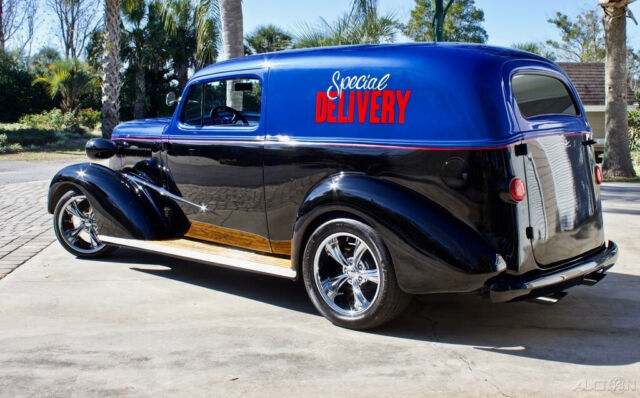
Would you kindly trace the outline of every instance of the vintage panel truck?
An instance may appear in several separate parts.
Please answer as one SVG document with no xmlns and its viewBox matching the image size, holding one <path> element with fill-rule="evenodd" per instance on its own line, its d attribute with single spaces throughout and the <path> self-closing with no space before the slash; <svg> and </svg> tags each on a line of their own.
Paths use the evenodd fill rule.
<svg viewBox="0 0 640 398">
<path fill-rule="evenodd" d="M 294 279 L 302 277 L 311 300 L 320 313 L 339 326 L 361 329 L 372 328 L 390 320 L 402 310 L 411 295 L 441 292 L 480 292 L 497 302 L 531 299 L 555 302 L 569 286 L 599 282 L 618 257 L 617 245 L 604 239 L 599 189 L 603 174 L 594 162 L 591 132 L 576 91 L 563 71 L 551 61 L 522 51 L 477 45 L 425 43 L 336 47 L 263 54 L 214 64 L 195 73 L 178 101 L 170 94 L 167 101 L 178 103 L 172 118 L 130 121 L 117 126 L 110 140 L 94 139 L 87 143 L 87 155 L 94 159 L 110 158 L 110 168 L 92 162 L 65 167 L 51 180 L 48 210 L 54 214 L 55 233 L 63 247 L 78 257 L 102 256 L 116 247 L 128 247 L 197 261 Z"/>
</svg>

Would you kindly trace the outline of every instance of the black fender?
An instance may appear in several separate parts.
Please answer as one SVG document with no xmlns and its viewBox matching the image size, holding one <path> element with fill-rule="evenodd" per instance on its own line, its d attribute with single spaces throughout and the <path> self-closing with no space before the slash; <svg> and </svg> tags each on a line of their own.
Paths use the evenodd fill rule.
<svg viewBox="0 0 640 398">
<path fill-rule="evenodd" d="M 82 163 L 65 167 L 54 176 L 49 187 L 48 210 L 52 214 L 60 197 L 70 189 L 76 189 L 86 196 L 94 210 L 100 234 L 123 238 L 146 240 L 155 240 L 179 238 L 189 229 L 189 221 L 175 201 L 142 184 L 135 183 L 122 171 L 115 171 L 99 164 L 91 163 Z M 130 170 L 131 174 L 146 180 L 150 178 L 142 168 L 134 174 L 134 169 Z M 159 181 L 148 180 L 150 185 L 157 185 Z"/>
<path fill-rule="evenodd" d="M 440 292 L 465 292 L 477 290 L 483 287 L 486 281 L 506 269 L 506 265 L 495 249 L 481 234 L 429 199 L 395 183 L 379 178 L 357 173 L 341 173 L 325 180 L 313 188 L 300 207 L 295 226 L 292 247 L 292 260 L 295 267 L 299 270 L 306 240 L 320 222 L 336 216 L 347 215 L 357 218 L 370 225 L 380 233 L 390 252 L 400 288 L 409 293 L 420 294 Z"/>
</svg>

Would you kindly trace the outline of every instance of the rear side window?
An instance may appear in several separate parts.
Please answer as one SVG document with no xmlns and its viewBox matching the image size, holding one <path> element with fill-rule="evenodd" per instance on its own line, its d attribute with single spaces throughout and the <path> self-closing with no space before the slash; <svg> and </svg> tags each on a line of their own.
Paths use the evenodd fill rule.
<svg viewBox="0 0 640 398">
<path fill-rule="evenodd" d="M 536 74 L 518 74 L 513 77 L 511 82 L 512 88 L 519 110 L 523 117 L 529 118 L 546 115 L 557 115 L 578 116 L 577 108 L 570 92 L 564 83 L 556 78 L 544 75 Z"/>
</svg>

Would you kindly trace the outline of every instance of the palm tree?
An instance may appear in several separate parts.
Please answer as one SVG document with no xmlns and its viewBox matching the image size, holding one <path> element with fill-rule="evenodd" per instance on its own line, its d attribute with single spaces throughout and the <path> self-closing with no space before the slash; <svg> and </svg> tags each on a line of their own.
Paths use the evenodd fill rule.
<svg viewBox="0 0 640 398">
<path fill-rule="evenodd" d="M 605 102 L 605 129 L 606 133 L 603 172 L 607 176 L 631 177 L 635 176 L 630 154 L 630 148 L 628 132 L 627 101 L 627 81 L 626 58 L 627 54 L 626 41 L 626 17 L 628 13 L 628 5 L 634 0 L 600 0 L 600 5 L 604 11 L 604 20 L 606 53 L 605 74 L 606 97 Z"/>
<path fill-rule="evenodd" d="M 117 124 L 119 120 L 120 65 L 119 52 L 120 48 L 120 0 L 105 0 L 105 16 L 103 46 L 102 69 L 102 135 L 106 138 L 110 138 L 113 130 Z"/>
<path fill-rule="evenodd" d="M 321 18 L 319 25 L 304 25 L 301 30 L 297 32 L 294 44 L 294 48 L 300 48 L 357 44 L 376 44 L 393 42 L 398 29 L 398 22 L 391 16 L 378 17 L 375 12 L 371 12 L 365 16 L 352 13 L 347 13 L 342 16 L 332 24 Z"/>
<path fill-rule="evenodd" d="M 286 32 L 274 25 L 264 25 L 259 27 L 246 37 L 246 40 L 249 46 L 254 53 L 262 53 L 280 51 L 290 47 L 293 38 Z"/>
<path fill-rule="evenodd" d="M 241 0 L 219 0 L 221 24 L 222 30 L 222 42 L 224 55 L 224 59 L 229 59 L 238 58 L 244 56 L 243 23 L 242 3 Z"/>
<path fill-rule="evenodd" d="M 75 58 L 70 59 L 60 59 L 53 62 L 48 68 L 47 73 L 36 77 L 32 83 L 33 85 L 41 83 L 47 85 L 47 90 L 51 98 L 55 98 L 58 94 L 61 98 L 60 106 L 63 113 L 71 112 L 75 112 L 79 109 L 80 103 L 80 98 L 84 95 L 90 93 L 98 83 L 96 77 L 90 69 L 87 64 L 81 62 Z"/>
<path fill-rule="evenodd" d="M 185 86 L 188 80 L 188 70 L 192 67 L 197 70 L 208 64 L 213 63 L 217 56 L 218 33 L 217 26 L 220 12 L 217 1 L 213 0 L 161 0 L 161 14 L 166 30 L 174 40 L 170 50 L 173 60 L 173 67 L 177 76 L 180 91 Z"/>
<path fill-rule="evenodd" d="M 132 27 L 130 30 L 124 32 L 127 45 L 122 51 L 134 72 L 135 78 L 135 99 L 133 111 L 133 115 L 135 119 L 145 118 L 145 98 L 146 94 L 145 71 L 145 63 L 147 55 L 145 46 L 146 32 L 142 22 L 146 14 L 146 5 L 145 0 L 122 0 L 121 8 L 125 19 Z"/>
<path fill-rule="evenodd" d="M 243 22 L 242 5 L 241 0 L 219 0 L 222 40 L 224 59 L 229 59 L 238 58 L 244 56 Z M 226 84 L 226 93 L 227 103 L 226 105 L 238 110 L 242 110 L 243 92 L 233 90 L 233 84 Z"/>
<path fill-rule="evenodd" d="M 332 24 L 321 18 L 319 25 L 304 25 L 301 30 L 297 32 L 294 47 L 298 48 L 356 44 L 375 44 L 393 42 L 399 26 L 398 22 L 393 15 L 378 16 L 378 0 L 353 0 L 350 11 L 342 16 Z"/>
</svg>

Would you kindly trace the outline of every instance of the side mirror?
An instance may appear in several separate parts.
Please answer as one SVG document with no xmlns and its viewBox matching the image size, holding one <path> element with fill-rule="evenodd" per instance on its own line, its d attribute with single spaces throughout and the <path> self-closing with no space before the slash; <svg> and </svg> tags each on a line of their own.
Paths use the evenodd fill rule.
<svg viewBox="0 0 640 398">
<path fill-rule="evenodd" d="M 90 159 L 95 160 L 107 159 L 113 156 L 117 153 L 118 148 L 117 144 L 108 139 L 100 138 L 93 138 L 88 141 L 85 147 L 86 154 Z"/>
<path fill-rule="evenodd" d="M 175 92 L 171 91 L 172 92 L 167 93 L 165 101 L 167 106 L 172 106 L 176 104 L 177 102 L 176 96 Z"/>
</svg>

